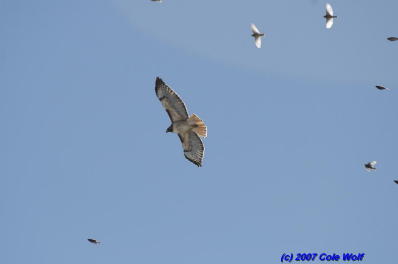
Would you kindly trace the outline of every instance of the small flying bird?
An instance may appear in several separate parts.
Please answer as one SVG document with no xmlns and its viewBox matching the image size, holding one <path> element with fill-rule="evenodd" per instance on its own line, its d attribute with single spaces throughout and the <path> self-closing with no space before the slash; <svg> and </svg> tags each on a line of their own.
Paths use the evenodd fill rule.
<svg viewBox="0 0 398 264">
<path fill-rule="evenodd" d="M 326 5 L 326 13 L 324 17 L 326 20 L 326 28 L 329 29 L 333 26 L 334 18 L 338 17 L 336 16 L 334 16 L 334 14 L 332 6 L 328 3 Z"/>
<path fill-rule="evenodd" d="M 88 239 L 87 239 L 90 243 L 97 244 L 97 245 L 101 243 L 101 242 L 95 239 L 90 238 Z"/>
<path fill-rule="evenodd" d="M 365 169 L 369 171 L 376 170 L 375 164 L 376 166 L 377 161 L 372 161 L 370 162 L 369 162 L 365 164 L 364 163 L 364 167 L 367 168 Z"/>
<path fill-rule="evenodd" d="M 260 32 L 256 26 L 255 24 L 251 24 L 252 35 L 250 36 L 254 37 L 255 41 L 255 44 L 257 48 L 261 48 L 261 40 L 262 42 L 261 38 L 266 35 L 265 34 Z"/>
<path fill-rule="evenodd" d="M 394 180 L 395 183 L 398 184 L 398 180 Z"/>
<path fill-rule="evenodd" d="M 157 2 L 162 3 L 162 0 L 150 0 L 153 2 Z"/>
<path fill-rule="evenodd" d="M 376 85 L 375 87 L 379 90 L 390 90 L 390 89 L 380 85 Z"/>
<path fill-rule="evenodd" d="M 398 37 L 388 37 L 387 40 L 392 41 L 397 41 L 398 39 Z"/>
<path fill-rule="evenodd" d="M 205 124 L 197 115 L 193 114 L 189 116 L 185 105 L 178 95 L 158 77 L 156 79 L 155 90 L 156 94 L 162 105 L 165 109 L 172 123 L 167 129 L 166 132 L 172 132 L 177 133 L 182 144 L 184 155 L 187 159 L 199 167 L 202 166 L 202 162 L 204 154 L 204 146 L 201 137 L 203 138 L 207 136 L 207 128 Z"/>
</svg>

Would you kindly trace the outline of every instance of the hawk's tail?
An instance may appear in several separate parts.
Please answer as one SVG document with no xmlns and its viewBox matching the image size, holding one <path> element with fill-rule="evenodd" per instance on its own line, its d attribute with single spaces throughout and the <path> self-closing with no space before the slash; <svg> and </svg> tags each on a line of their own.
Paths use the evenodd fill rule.
<svg viewBox="0 0 398 264">
<path fill-rule="evenodd" d="M 193 114 L 189 117 L 188 121 L 195 127 L 192 130 L 201 137 L 207 137 L 207 128 L 205 124 L 197 115 Z"/>
</svg>

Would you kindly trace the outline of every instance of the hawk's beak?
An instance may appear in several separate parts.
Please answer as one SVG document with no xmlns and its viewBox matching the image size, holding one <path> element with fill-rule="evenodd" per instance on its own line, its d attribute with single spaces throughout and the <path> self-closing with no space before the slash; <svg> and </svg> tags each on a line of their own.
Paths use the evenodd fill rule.
<svg viewBox="0 0 398 264">
<path fill-rule="evenodd" d="M 172 126 L 171 126 L 167 128 L 166 133 L 171 132 L 172 132 Z"/>
</svg>

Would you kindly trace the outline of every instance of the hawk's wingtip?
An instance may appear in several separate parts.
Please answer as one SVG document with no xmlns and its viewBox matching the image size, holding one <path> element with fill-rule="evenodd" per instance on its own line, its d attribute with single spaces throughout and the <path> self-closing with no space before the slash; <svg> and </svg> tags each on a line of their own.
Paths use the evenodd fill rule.
<svg viewBox="0 0 398 264">
<path fill-rule="evenodd" d="M 193 162 L 199 167 L 202 167 L 202 160 L 198 161 Z"/>
<path fill-rule="evenodd" d="M 185 155 L 184 155 L 186 159 L 193 163 L 194 164 L 199 167 L 202 167 L 202 162 L 201 161 L 197 161 L 192 159 Z"/>
<path fill-rule="evenodd" d="M 156 79 L 156 85 L 164 83 L 162 79 L 161 78 L 157 76 Z"/>
<path fill-rule="evenodd" d="M 164 85 L 165 85 L 164 81 L 159 77 L 156 77 L 155 88 L 156 94 L 158 90 L 158 89 Z"/>
</svg>

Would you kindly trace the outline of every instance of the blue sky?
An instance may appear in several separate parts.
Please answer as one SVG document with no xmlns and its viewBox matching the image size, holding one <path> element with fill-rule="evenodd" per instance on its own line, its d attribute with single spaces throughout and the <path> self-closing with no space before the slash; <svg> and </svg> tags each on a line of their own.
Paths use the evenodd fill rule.
<svg viewBox="0 0 398 264">
<path fill-rule="evenodd" d="M 398 43 L 385 40 L 390 36 L 398 36 L 397 1 L 332 1 L 337 18 L 331 31 L 324 28 L 324 1 L 209 1 L 167 1 L 160 3 L 121 0 L 53 1 L 0 0 L 0 147 L 0 175 L 1 263 L 173 263 L 278 263 L 282 253 L 320 252 L 366 252 L 365 263 L 391 263 L 397 250 L 396 235 L 398 185 L 392 182 L 397 179 L 398 135 L 398 83 L 397 79 Z M 198 168 L 184 158 L 178 136 L 164 133 L 170 122 L 154 93 L 155 76 L 163 78 L 185 101 L 190 113 L 195 113 L 206 122 L 208 129 L 203 167 Z M 250 23 L 254 23 L 266 34 L 262 49 L 256 49 L 250 34 Z M 378 160 L 378 169 L 371 173 L 364 170 L 363 162 Z M 104 242 L 99 246 L 91 245 L 86 240 L 89 236 Z M 378 91 L 373 87 L 378 84 L 390 87 L 392 91 Z"/>
</svg>

